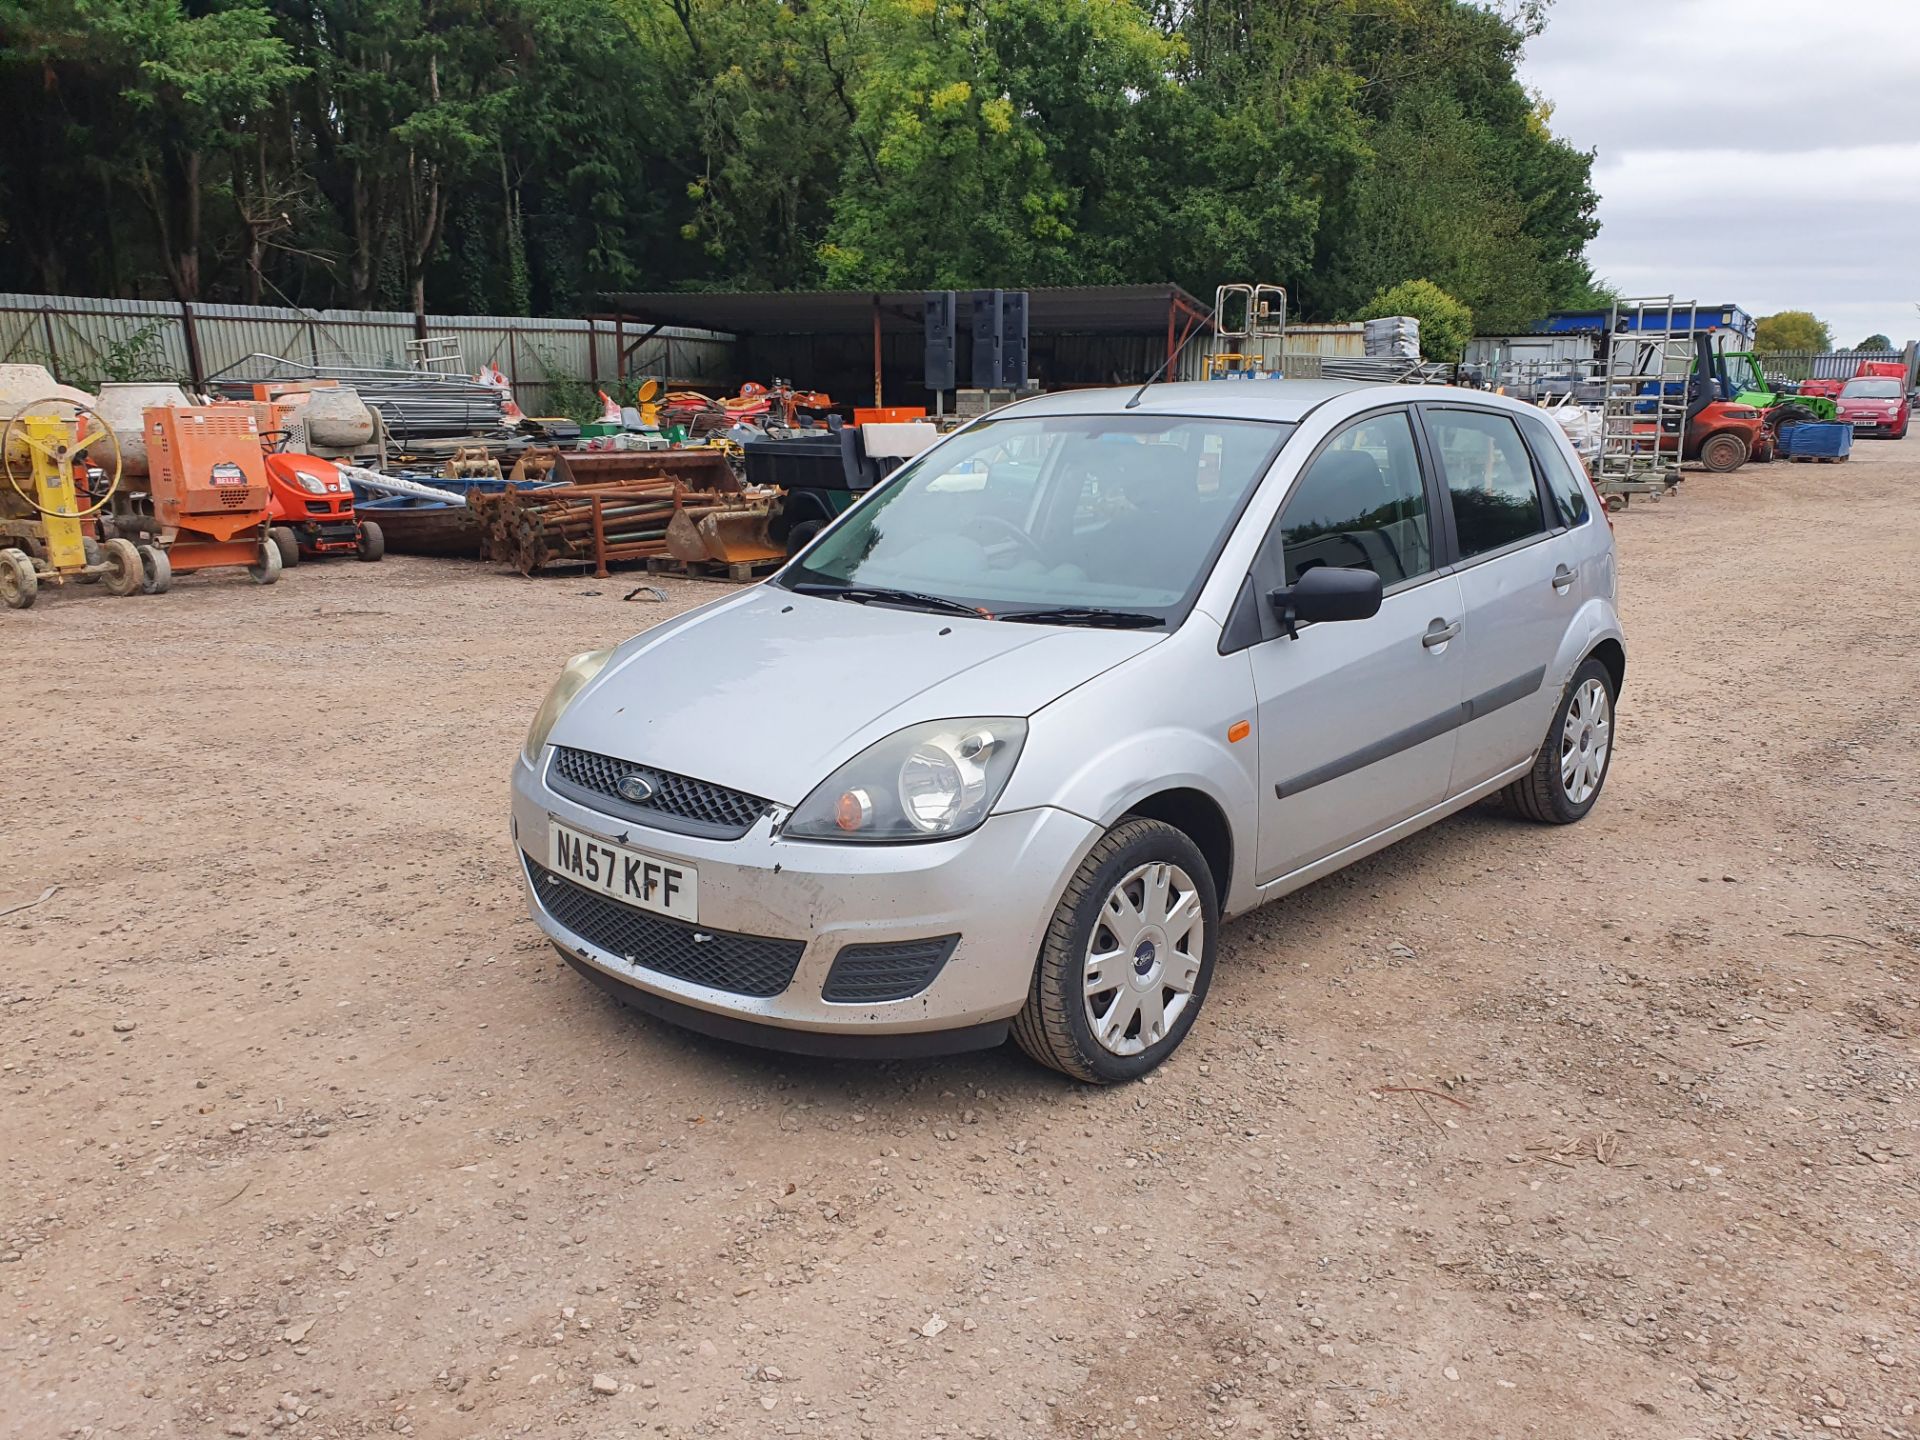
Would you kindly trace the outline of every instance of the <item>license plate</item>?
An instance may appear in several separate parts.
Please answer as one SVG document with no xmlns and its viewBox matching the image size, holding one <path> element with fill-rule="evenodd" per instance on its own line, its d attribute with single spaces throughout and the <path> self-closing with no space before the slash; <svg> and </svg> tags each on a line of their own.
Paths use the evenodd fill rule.
<svg viewBox="0 0 1920 1440">
<path fill-rule="evenodd" d="M 555 821 L 550 824 L 549 868 L 579 885 L 630 906 L 688 922 L 697 922 L 698 881 L 696 868 L 605 841 Z"/>
</svg>

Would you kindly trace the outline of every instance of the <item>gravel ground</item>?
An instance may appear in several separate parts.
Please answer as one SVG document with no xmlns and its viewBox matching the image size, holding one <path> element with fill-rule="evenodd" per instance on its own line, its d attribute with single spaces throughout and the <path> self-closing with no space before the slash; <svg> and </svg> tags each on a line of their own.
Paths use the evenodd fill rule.
<svg viewBox="0 0 1920 1440">
<path fill-rule="evenodd" d="M 508 762 L 556 664 L 714 593 L 681 581 L 665 605 L 620 601 L 632 581 L 523 580 L 452 562 L 304 565 L 273 590 L 205 575 L 156 600 L 55 593 L 29 614 L 2 613 L 6 798 L 0 894 L 0 929 L 0 1430 L 8 1436 L 915 1436 L 1759 1437 L 1920 1435 L 1920 1188 L 1916 1184 L 1920 618 L 1920 441 L 1862 443 L 1846 467 L 1779 465 L 1687 480 L 1682 496 L 1617 517 L 1631 655 L 1612 785 L 1588 823 L 1556 831 L 1471 812 L 1228 928 L 1207 1010 L 1183 1053 L 1146 1084 L 1094 1092 L 1003 1051 L 927 1064 L 808 1063 L 729 1047 L 630 1016 L 565 968 L 523 914 L 505 829 Z"/>
</svg>

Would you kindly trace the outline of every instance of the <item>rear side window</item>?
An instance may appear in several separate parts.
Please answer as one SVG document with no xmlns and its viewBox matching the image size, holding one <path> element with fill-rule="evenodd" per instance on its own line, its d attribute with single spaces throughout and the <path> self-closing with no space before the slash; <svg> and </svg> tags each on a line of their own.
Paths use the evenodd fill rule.
<svg viewBox="0 0 1920 1440">
<path fill-rule="evenodd" d="M 1430 517 L 1409 418 L 1402 410 L 1362 418 L 1336 434 L 1293 487 L 1280 518 L 1287 584 L 1295 583 L 1302 572 L 1320 565 L 1374 570 L 1386 587 L 1426 573 L 1432 568 Z"/>
<path fill-rule="evenodd" d="M 1556 432 L 1558 427 L 1547 422 L 1526 418 L 1521 422 L 1545 480 L 1551 510 L 1550 525 L 1571 528 L 1586 522 L 1590 511 L 1587 484 L 1569 463 Z"/>
<path fill-rule="evenodd" d="M 1545 527 L 1531 461 L 1515 423 L 1503 414 L 1457 409 L 1435 409 L 1429 416 L 1454 514 L 1460 558 L 1467 559 L 1543 533 Z"/>
</svg>

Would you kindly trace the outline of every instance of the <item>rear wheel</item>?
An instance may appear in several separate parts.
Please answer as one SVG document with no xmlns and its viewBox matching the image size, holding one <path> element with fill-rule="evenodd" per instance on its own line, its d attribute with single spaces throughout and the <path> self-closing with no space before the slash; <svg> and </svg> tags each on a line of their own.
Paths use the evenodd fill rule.
<svg viewBox="0 0 1920 1440">
<path fill-rule="evenodd" d="M 1567 824 L 1581 820 L 1593 808 L 1609 771 L 1613 750 L 1614 684 L 1610 673 L 1598 659 L 1587 658 L 1576 671 L 1561 700 L 1532 770 L 1502 792 L 1517 812 L 1540 823 Z"/>
<path fill-rule="evenodd" d="M 1071 879 L 1046 933 L 1025 1006 L 1012 1025 L 1016 1042 L 1033 1059 L 1085 1081 L 1104 1084 L 1133 1079 L 1154 1069 L 1178 1047 L 1194 1024 L 1210 982 L 1220 919 L 1212 875 L 1201 852 L 1186 834 L 1163 822 L 1135 817 L 1122 820 L 1099 841 Z"/>
<path fill-rule="evenodd" d="M 122 538 L 107 540 L 102 548 L 104 564 L 109 567 L 102 577 L 104 586 L 110 594 L 119 597 L 130 596 L 141 591 L 145 582 L 145 568 L 139 551 L 132 541 Z"/>
<path fill-rule="evenodd" d="M 374 521 L 364 521 L 360 523 L 357 541 L 357 555 L 359 560 L 366 562 L 380 561 L 384 554 L 384 537 L 381 528 Z"/>
<path fill-rule="evenodd" d="M 1720 432 L 1708 437 L 1702 444 L 1699 459 L 1705 469 L 1711 472 L 1724 473 L 1737 469 L 1748 461 L 1751 447 L 1743 436 L 1730 432 Z"/>
<path fill-rule="evenodd" d="M 32 606 L 38 593 L 38 578 L 31 557 L 25 552 L 16 548 L 0 549 L 0 602 L 8 608 L 23 610 Z"/>
<path fill-rule="evenodd" d="M 267 539 L 260 547 L 258 562 L 247 567 L 248 574 L 258 585 L 269 585 L 276 583 L 282 572 L 281 552 L 272 539 Z"/>
<path fill-rule="evenodd" d="M 300 555 L 297 534 L 288 526 L 273 526 L 269 532 L 272 543 L 279 552 L 283 568 L 291 568 L 299 563 Z"/>
<path fill-rule="evenodd" d="M 786 538 L 786 551 L 789 557 L 796 555 L 824 528 L 824 522 L 816 519 L 803 521 L 791 527 Z"/>
</svg>

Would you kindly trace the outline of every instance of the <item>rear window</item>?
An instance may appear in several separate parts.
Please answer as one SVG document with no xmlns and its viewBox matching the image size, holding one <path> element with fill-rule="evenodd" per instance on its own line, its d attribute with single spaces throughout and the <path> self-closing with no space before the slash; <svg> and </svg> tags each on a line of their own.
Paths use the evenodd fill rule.
<svg viewBox="0 0 1920 1440">
<path fill-rule="evenodd" d="M 1899 380 L 1891 378 L 1867 377 L 1847 381 L 1841 392 L 1843 398 L 1898 399 L 1902 392 Z"/>
<path fill-rule="evenodd" d="M 1512 419 L 1503 414 L 1475 410 L 1435 409 L 1429 419 L 1451 501 L 1460 557 L 1465 559 L 1519 542 L 1545 529 L 1529 454 Z"/>
<path fill-rule="evenodd" d="M 1522 428 L 1543 474 L 1553 514 L 1549 518 L 1550 525 L 1571 528 L 1586 522 L 1589 514 L 1588 485 L 1567 460 L 1564 447 L 1557 440 L 1558 426 L 1526 416 L 1522 421 Z"/>
</svg>

